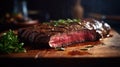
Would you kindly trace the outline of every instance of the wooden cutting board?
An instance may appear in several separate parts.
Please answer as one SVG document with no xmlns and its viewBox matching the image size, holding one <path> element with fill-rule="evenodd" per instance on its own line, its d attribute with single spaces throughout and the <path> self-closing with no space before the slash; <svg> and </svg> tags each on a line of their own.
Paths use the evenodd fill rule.
<svg viewBox="0 0 120 67">
<path fill-rule="evenodd" d="M 0 57 L 4 57 L 17 58 L 74 58 L 89 57 L 87 58 L 91 57 L 94 58 L 98 57 L 96 58 L 101 57 L 120 57 L 120 36 L 115 30 L 111 30 L 110 34 L 114 36 L 112 36 L 107 38 L 105 38 L 99 41 L 93 42 L 89 42 L 81 43 L 66 47 L 64 51 L 59 51 L 51 48 L 47 49 L 27 49 L 27 52 L 25 53 L 15 53 L 3 55 L 0 55 Z M 91 48 L 91 46 L 87 49 L 89 50 L 85 50 L 85 47 L 88 47 L 88 45 L 93 45 Z"/>
</svg>

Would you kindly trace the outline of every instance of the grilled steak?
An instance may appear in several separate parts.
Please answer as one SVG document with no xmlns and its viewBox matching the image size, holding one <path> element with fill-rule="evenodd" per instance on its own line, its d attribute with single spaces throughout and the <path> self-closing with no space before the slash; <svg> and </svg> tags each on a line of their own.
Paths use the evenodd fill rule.
<svg viewBox="0 0 120 67">
<path fill-rule="evenodd" d="M 97 21 L 97 20 L 92 19 L 88 20 L 90 19 L 86 20 L 76 21 L 71 20 L 70 22 L 70 19 L 68 23 L 68 21 L 62 21 L 62 20 L 58 22 L 54 21 L 53 23 L 53 21 L 48 23 L 44 23 L 27 28 L 23 28 L 19 29 L 18 33 L 19 37 L 20 40 L 24 42 L 27 42 L 31 44 L 34 44 L 34 46 L 39 48 L 40 47 L 52 47 L 54 48 L 59 47 L 63 47 L 68 45 L 72 45 L 72 44 L 84 42 L 89 41 L 94 41 L 98 40 L 102 37 L 104 37 L 109 34 L 110 28 L 110 26 L 106 23 Z"/>
<path fill-rule="evenodd" d="M 49 39 L 49 43 L 50 47 L 63 47 L 67 45 L 78 43 L 88 41 L 94 41 L 98 40 L 101 36 L 97 33 L 96 32 L 95 30 L 81 30 L 79 31 L 75 31 L 67 33 L 58 34 L 51 36 L 50 41 Z"/>
</svg>

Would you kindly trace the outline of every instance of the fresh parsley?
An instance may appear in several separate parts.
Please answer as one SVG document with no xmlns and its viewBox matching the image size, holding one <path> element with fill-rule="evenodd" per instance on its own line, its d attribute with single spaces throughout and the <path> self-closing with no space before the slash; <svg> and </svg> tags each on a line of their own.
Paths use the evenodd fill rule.
<svg viewBox="0 0 120 67">
<path fill-rule="evenodd" d="M 17 35 L 16 36 L 12 30 L 7 31 L 9 32 L 3 33 L 3 34 L 0 39 L 0 53 L 15 53 L 22 52 L 26 52 L 25 48 L 23 48 L 24 43 L 19 43 L 19 41 Z"/>
<path fill-rule="evenodd" d="M 81 19 L 71 19 L 67 18 L 69 19 L 60 19 L 56 21 L 57 20 L 53 21 L 54 26 L 58 26 L 62 24 L 63 25 L 69 25 L 71 23 L 77 23 L 81 22 Z"/>
</svg>

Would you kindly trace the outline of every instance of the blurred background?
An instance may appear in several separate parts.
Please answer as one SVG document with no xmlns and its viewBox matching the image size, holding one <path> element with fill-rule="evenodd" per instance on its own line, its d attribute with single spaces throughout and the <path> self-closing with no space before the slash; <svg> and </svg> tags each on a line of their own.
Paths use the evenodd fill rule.
<svg viewBox="0 0 120 67">
<path fill-rule="evenodd" d="M 108 15 L 120 15 L 120 4 L 119 6 L 120 1 L 118 0 L 119 1 L 115 0 L 82 0 L 82 4 L 85 10 L 85 16 L 88 16 L 89 13 L 96 13 Z"/>
<path fill-rule="evenodd" d="M 76 0 L 0 0 L 1 1 L 0 4 L 0 23 L 4 23 L 8 21 L 6 21 L 6 15 L 8 20 L 12 21 L 15 19 L 9 19 L 9 16 L 13 16 L 20 12 L 21 11 L 24 16 L 24 18 L 30 19 L 29 18 L 33 20 L 39 20 L 39 22 L 45 22 L 50 20 L 51 19 L 73 18 L 72 17 L 70 13 L 72 11 L 70 10 Z M 112 26 L 112 27 L 118 31 L 120 31 L 119 29 L 120 25 L 120 4 L 119 6 L 120 0 L 81 0 L 80 5 L 82 7 L 83 11 L 84 15 L 83 13 L 83 18 L 94 18 L 100 20 L 102 20 L 106 22 Z M 20 17 L 21 15 L 19 14 L 18 16 Z"/>
</svg>

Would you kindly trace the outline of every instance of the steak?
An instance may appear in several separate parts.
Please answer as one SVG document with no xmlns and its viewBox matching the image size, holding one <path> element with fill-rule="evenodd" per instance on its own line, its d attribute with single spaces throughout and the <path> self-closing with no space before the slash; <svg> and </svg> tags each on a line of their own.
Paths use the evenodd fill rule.
<svg viewBox="0 0 120 67">
<path fill-rule="evenodd" d="M 108 35 L 110 30 L 110 26 L 106 23 L 102 22 L 92 19 L 88 19 L 86 20 L 82 20 L 78 22 L 77 20 L 77 22 L 73 21 L 72 22 L 64 21 L 64 24 L 62 21 L 58 22 L 54 21 L 47 23 L 43 23 L 36 25 L 33 26 L 28 28 L 22 28 L 18 30 L 18 36 L 20 40 L 20 41 L 28 43 L 32 45 L 37 48 L 48 47 L 56 48 L 57 47 L 65 47 L 65 46 L 79 43 L 84 42 L 90 41 L 94 41 L 98 40 L 102 37 L 104 37 Z M 56 23 L 60 23 L 58 24 L 56 26 Z"/>
<path fill-rule="evenodd" d="M 58 34 L 51 36 L 50 41 L 49 39 L 49 43 L 50 47 L 63 47 L 67 45 L 78 43 L 89 41 L 94 41 L 99 40 L 100 36 L 101 37 L 98 33 L 97 34 L 95 30 L 83 30 L 79 31 L 75 31 L 67 33 Z"/>
</svg>

